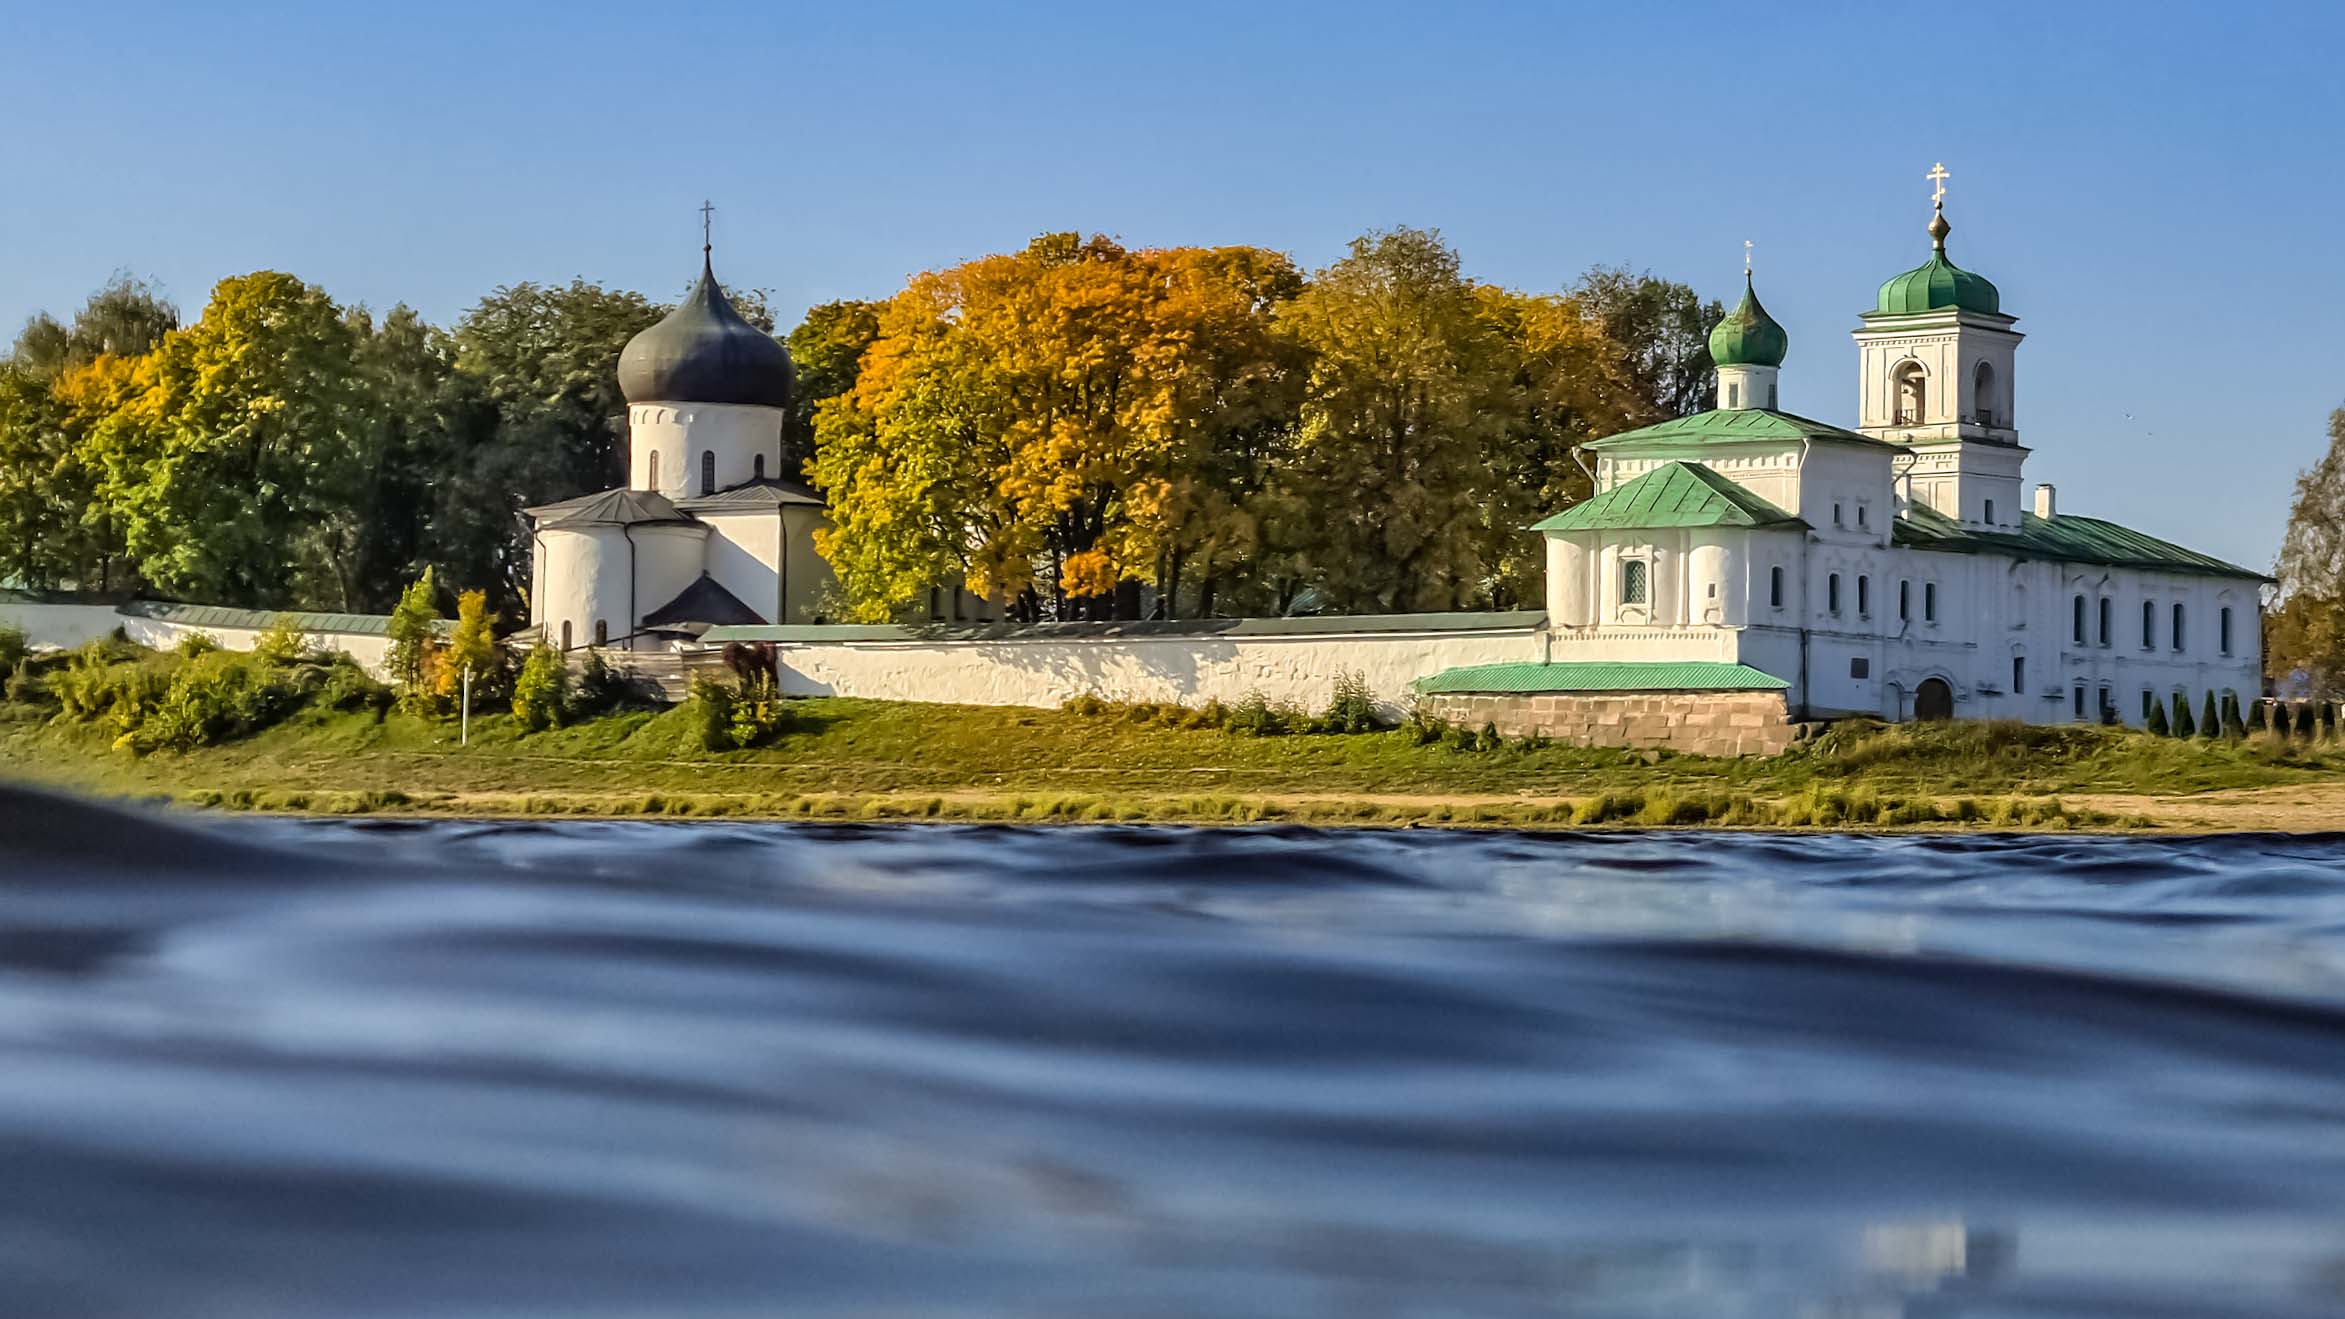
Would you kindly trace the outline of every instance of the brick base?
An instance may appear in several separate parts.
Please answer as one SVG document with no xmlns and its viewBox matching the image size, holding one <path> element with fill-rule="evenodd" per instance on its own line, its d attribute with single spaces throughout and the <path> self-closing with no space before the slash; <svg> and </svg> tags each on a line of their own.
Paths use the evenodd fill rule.
<svg viewBox="0 0 2345 1319">
<path fill-rule="evenodd" d="M 1579 745 L 1661 748 L 1692 754 L 1726 756 L 1779 754 L 1793 744 L 1798 728 L 1789 721 L 1785 700 L 1780 692 L 1647 692 L 1643 693 L 1433 694 L 1422 699 L 1427 710 L 1453 723 L 1473 730 L 1492 723 L 1504 737 L 1539 735 Z"/>
</svg>

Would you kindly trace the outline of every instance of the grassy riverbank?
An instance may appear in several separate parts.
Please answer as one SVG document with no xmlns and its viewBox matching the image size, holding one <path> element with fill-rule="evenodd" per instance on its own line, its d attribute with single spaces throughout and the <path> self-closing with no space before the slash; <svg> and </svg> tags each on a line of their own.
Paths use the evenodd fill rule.
<svg viewBox="0 0 2345 1319">
<path fill-rule="evenodd" d="M 2328 827 L 2345 812 L 2345 747 L 2261 737 L 2242 741 L 2166 739 L 2100 728 L 1965 724 L 1887 728 L 1851 723 L 1776 759 L 1724 760 L 1513 742 L 1479 749 L 1472 738 L 1427 741 L 1415 730 L 1256 736 L 1203 726 L 1177 710 L 1104 708 L 1086 712 L 818 699 L 786 702 L 786 728 L 769 746 L 710 753 L 693 710 L 623 711 L 532 734 L 504 715 L 475 719 L 471 746 L 459 746 L 453 723 L 394 712 L 334 710 L 312 701 L 263 731 L 211 745 L 141 754 L 119 748 L 101 723 L 74 722 L 39 704 L 0 703 L 0 773 L 46 785 L 222 808 L 317 812 L 886 819 L 1231 821 L 1547 826 L 1606 824 L 1814 827 Z"/>
</svg>

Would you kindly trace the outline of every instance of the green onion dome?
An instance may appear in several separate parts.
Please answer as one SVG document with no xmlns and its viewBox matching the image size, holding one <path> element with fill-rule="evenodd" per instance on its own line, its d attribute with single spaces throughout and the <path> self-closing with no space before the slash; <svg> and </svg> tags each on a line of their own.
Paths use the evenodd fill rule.
<svg viewBox="0 0 2345 1319">
<path fill-rule="evenodd" d="M 1880 287 L 1877 305 L 1879 314 L 1911 314 L 1946 309 L 1958 309 L 1999 316 L 1999 291 L 1986 277 L 1955 267 L 1945 254 L 1945 239 L 1950 227 L 1941 212 L 1934 214 L 1929 230 L 1934 242 L 1933 256 L 1921 266 L 1892 278 Z"/>
<path fill-rule="evenodd" d="M 1710 334 L 1709 348 L 1714 364 L 1720 366 L 1745 365 L 1779 367 L 1787 354 L 1788 340 L 1786 332 L 1765 310 L 1758 300 L 1746 270 L 1746 292 L 1741 302 L 1720 321 Z"/>
</svg>

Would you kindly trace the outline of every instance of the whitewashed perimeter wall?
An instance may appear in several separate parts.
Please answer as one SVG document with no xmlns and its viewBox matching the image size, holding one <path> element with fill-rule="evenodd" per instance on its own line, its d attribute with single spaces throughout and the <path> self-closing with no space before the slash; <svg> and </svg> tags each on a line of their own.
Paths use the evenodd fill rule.
<svg viewBox="0 0 2345 1319">
<path fill-rule="evenodd" d="M 1159 637 L 781 643 L 777 649 L 784 693 L 952 703 L 1053 707 L 1085 693 L 1120 702 L 1237 703 L 1251 694 L 1317 711 L 1327 705 L 1338 675 L 1359 672 L 1388 713 L 1408 707 L 1412 681 L 1456 666 L 1537 661 L 1543 656 L 1538 628 L 1457 632 L 1217 636 L 1209 633 Z"/>
<path fill-rule="evenodd" d="M 212 638 L 225 650 L 249 651 L 266 628 L 188 625 L 119 611 L 108 605 L 34 604 L 0 601 L 0 625 L 22 628 L 34 648 L 72 649 L 121 627 L 130 640 L 159 650 L 172 648 L 189 635 L 201 633 Z M 334 632 L 308 633 L 311 644 L 318 649 L 344 652 L 377 678 L 383 677 L 388 641 L 383 635 Z"/>
</svg>

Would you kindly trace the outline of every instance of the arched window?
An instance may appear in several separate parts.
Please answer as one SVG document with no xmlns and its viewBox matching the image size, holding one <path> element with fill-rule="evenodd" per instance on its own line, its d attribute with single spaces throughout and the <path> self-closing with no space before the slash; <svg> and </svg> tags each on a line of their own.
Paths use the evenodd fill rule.
<svg viewBox="0 0 2345 1319">
<path fill-rule="evenodd" d="M 2145 599 L 2142 604 L 2140 646 L 2144 651 L 2153 650 L 2155 645 L 2155 631 L 2156 609 L 2154 601 Z"/>
<path fill-rule="evenodd" d="M 572 648 L 573 634 L 572 623 L 566 620 L 561 623 L 560 636 L 560 646 L 562 651 L 566 652 Z"/>
<path fill-rule="evenodd" d="M 1978 424 L 1990 426 L 1996 425 L 1999 416 L 1995 372 L 1991 364 L 1981 360 L 1974 370 L 1974 418 Z"/>
<path fill-rule="evenodd" d="M 1937 617 L 1936 600 L 1936 590 L 1934 582 L 1926 582 L 1924 586 L 1924 621 L 1934 623 Z"/>
<path fill-rule="evenodd" d="M 2081 645 L 2087 641 L 2087 603 L 2085 595 L 2079 594 L 2073 598 L 2073 611 L 2072 638 L 2075 643 Z"/>
<path fill-rule="evenodd" d="M 2012 662 L 2012 695 L 2018 697 L 2025 695 L 2026 679 L 2026 666 L 2024 654 L 2014 654 Z"/>
<path fill-rule="evenodd" d="M 1869 575 L 1859 575 L 1857 579 L 1857 611 L 1861 619 L 1870 616 L 1869 583 Z"/>
<path fill-rule="evenodd" d="M 1896 425 L 1920 425 L 1926 416 L 1927 398 L 1926 372 L 1919 362 L 1909 360 L 1896 368 L 1892 378 Z"/>
<path fill-rule="evenodd" d="M 1839 573 L 1831 573 L 1827 580 L 1827 604 L 1828 612 L 1837 616 L 1841 610 L 1840 588 L 1841 580 Z"/>
<path fill-rule="evenodd" d="M 2227 606 L 2220 609 L 2218 618 L 2219 632 L 2219 647 L 2221 655 L 2229 656 L 2232 652 L 2232 609 Z"/>
<path fill-rule="evenodd" d="M 660 489 L 660 455 L 656 449 L 649 452 L 647 462 L 646 489 L 655 492 Z"/>
<path fill-rule="evenodd" d="M 2172 606 L 2170 644 L 2173 651 L 2180 652 L 2185 648 L 2185 609 L 2183 603 L 2177 602 Z"/>
<path fill-rule="evenodd" d="M 608 625 L 606 620 L 597 619 L 594 624 L 594 645 L 599 647 L 607 644 L 609 638 L 608 633 Z"/>
<path fill-rule="evenodd" d="M 701 460 L 701 494 L 705 496 L 715 493 L 716 475 L 716 462 L 713 451 L 704 451 Z"/>
<path fill-rule="evenodd" d="M 2098 644 L 2105 648 L 2113 645 L 2113 600 L 2104 596 L 2098 600 Z"/>
<path fill-rule="evenodd" d="M 1647 602 L 1648 584 L 1648 566 L 1642 559 L 1625 559 L 1621 561 L 1620 602 L 1624 605 L 1642 605 Z"/>
<path fill-rule="evenodd" d="M 759 453 L 753 458 L 753 479 L 764 480 L 766 473 L 765 455 Z"/>
</svg>

